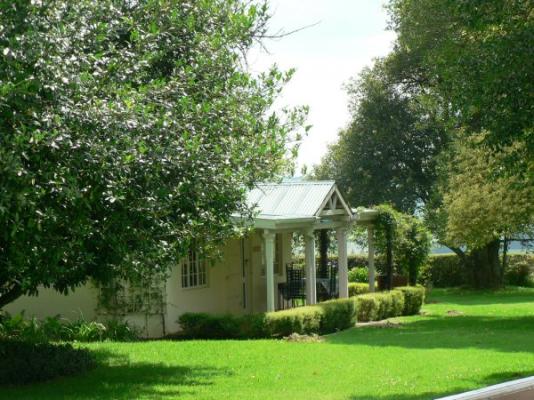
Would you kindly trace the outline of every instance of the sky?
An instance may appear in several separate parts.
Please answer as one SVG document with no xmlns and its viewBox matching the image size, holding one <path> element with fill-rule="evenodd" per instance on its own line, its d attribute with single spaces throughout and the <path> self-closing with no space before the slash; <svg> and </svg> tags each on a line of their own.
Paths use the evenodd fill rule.
<svg viewBox="0 0 534 400">
<path fill-rule="evenodd" d="M 249 64 L 254 72 L 264 71 L 275 62 L 283 71 L 293 67 L 297 70 L 292 80 L 285 88 L 276 106 L 308 105 L 310 109 L 307 123 L 313 126 L 302 142 L 297 160 L 297 174 L 305 164 L 309 167 L 320 162 L 327 149 L 328 144 L 336 141 L 339 130 L 349 123 L 348 99 L 343 87 L 351 77 L 355 77 L 365 66 L 370 66 L 374 58 L 386 55 L 391 49 L 395 34 L 386 30 L 387 16 L 384 6 L 385 0 L 269 0 L 270 6 L 273 16 L 270 22 L 270 32 L 275 33 L 281 30 L 288 32 L 306 26 L 317 24 L 285 37 L 265 42 L 268 52 L 255 49 L 249 56 Z"/>
</svg>

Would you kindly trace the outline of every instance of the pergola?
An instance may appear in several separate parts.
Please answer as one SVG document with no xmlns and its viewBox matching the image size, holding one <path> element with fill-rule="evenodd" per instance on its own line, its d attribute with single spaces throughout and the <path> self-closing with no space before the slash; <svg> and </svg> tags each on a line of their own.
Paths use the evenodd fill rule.
<svg viewBox="0 0 534 400">
<path fill-rule="evenodd" d="M 367 227 L 369 240 L 368 258 L 369 262 L 369 282 L 370 290 L 374 292 L 375 282 L 374 255 L 372 227 L 376 211 L 368 209 L 351 209 L 341 195 L 334 181 L 302 181 L 286 180 L 279 183 L 271 183 L 261 184 L 248 193 L 248 204 L 259 210 L 253 221 L 254 228 L 262 231 L 264 243 L 265 269 L 267 294 L 267 311 L 273 311 L 275 306 L 274 263 L 275 239 L 276 233 L 291 232 L 301 232 L 305 239 L 306 304 L 315 304 L 317 300 L 316 286 L 315 245 L 315 238 L 314 231 L 325 229 L 335 230 L 337 239 L 338 257 L 338 276 L 339 298 L 348 298 L 347 234 L 352 224 L 360 224 Z"/>
</svg>

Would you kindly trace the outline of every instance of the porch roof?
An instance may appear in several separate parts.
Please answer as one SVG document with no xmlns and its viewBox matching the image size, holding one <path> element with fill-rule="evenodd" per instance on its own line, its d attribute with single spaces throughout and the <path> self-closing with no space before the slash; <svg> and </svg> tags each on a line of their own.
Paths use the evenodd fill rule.
<svg viewBox="0 0 534 400">
<path fill-rule="evenodd" d="M 267 229 L 288 228 L 297 226 L 322 228 L 334 224 L 348 224 L 353 218 L 354 214 L 341 195 L 334 181 L 309 181 L 289 179 L 278 183 L 265 183 L 259 184 L 247 194 L 247 204 L 257 210 L 254 220 L 254 227 Z"/>
</svg>

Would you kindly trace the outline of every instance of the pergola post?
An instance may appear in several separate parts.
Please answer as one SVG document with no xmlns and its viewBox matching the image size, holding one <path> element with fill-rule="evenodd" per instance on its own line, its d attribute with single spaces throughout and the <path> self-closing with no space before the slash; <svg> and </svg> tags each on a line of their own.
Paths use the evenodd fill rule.
<svg viewBox="0 0 534 400">
<path fill-rule="evenodd" d="M 275 311 L 274 280 L 274 255 L 275 237 L 275 233 L 268 230 L 264 230 L 263 236 L 264 240 L 265 256 L 265 268 L 266 284 L 267 312 Z"/>
<path fill-rule="evenodd" d="M 374 234 L 372 225 L 368 225 L 367 229 L 368 235 L 368 266 L 369 288 L 370 293 L 375 291 L 375 273 L 374 254 L 375 250 L 374 245 Z"/>
<path fill-rule="evenodd" d="M 306 279 L 306 301 L 307 305 L 316 304 L 316 298 L 317 300 L 316 291 L 316 276 L 315 243 L 315 238 L 313 229 L 304 231 L 305 247 L 305 257 Z"/>
<path fill-rule="evenodd" d="M 349 296 L 348 289 L 348 271 L 347 248 L 347 227 L 341 227 L 336 230 L 337 241 L 338 249 L 338 278 L 339 298 L 346 298 Z"/>
</svg>

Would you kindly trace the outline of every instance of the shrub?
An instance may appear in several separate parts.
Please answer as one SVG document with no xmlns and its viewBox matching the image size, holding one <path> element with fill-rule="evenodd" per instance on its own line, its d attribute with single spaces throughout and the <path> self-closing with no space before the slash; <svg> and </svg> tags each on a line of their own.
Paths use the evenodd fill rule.
<svg viewBox="0 0 534 400">
<path fill-rule="evenodd" d="M 332 333 L 340 330 L 347 329 L 355 325 L 357 318 L 357 305 L 355 299 L 351 298 L 344 299 L 337 299 L 324 302 L 316 305 L 322 309 L 322 313 L 319 333 L 323 334 Z"/>
<path fill-rule="evenodd" d="M 350 282 L 348 285 L 349 297 L 352 297 L 360 294 L 364 294 L 369 292 L 369 285 L 366 283 L 360 283 Z"/>
<path fill-rule="evenodd" d="M 316 333 L 320 332 L 321 325 L 322 309 L 316 305 L 314 306 L 308 306 L 285 310 L 267 313 L 265 317 L 266 330 L 270 336 L 278 337 L 287 336 L 293 333 L 306 334 Z"/>
<path fill-rule="evenodd" d="M 357 317 L 359 322 L 366 322 L 380 320 L 403 315 L 405 308 L 405 295 L 403 291 L 396 289 L 388 292 L 384 292 L 370 293 L 356 296 L 357 308 Z"/>
<path fill-rule="evenodd" d="M 421 268 L 419 279 L 419 283 L 427 286 L 431 285 L 438 288 L 447 287 L 453 287 L 471 284 L 468 272 L 462 265 L 459 258 L 456 254 L 444 254 L 442 255 L 434 255 L 430 256 L 426 264 Z"/>
<path fill-rule="evenodd" d="M 379 307 L 380 307 L 378 298 L 376 297 L 375 293 L 371 293 L 360 295 L 356 297 L 357 317 L 358 322 L 365 322 L 374 321 L 378 319 Z"/>
<path fill-rule="evenodd" d="M 434 255 L 430 257 L 420 273 L 419 282 L 425 286 L 444 287 L 469 286 L 473 286 L 473 275 L 469 269 L 465 268 L 456 254 L 446 254 L 444 255 Z M 534 270 L 534 256 L 526 254 L 510 254 L 508 257 L 508 267 L 505 273 L 505 283 L 512 285 L 523 286 L 532 285 L 531 274 L 529 278 L 529 271 Z"/>
<path fill-rule="evenodd" d="M 368 281 L 368 271 L 366 267 L 359 266 L 354 268 L 353 268 L 348 271 L 348 281 L 351 282 L 357 282 L 364 283 Z"/>
<path fill-rule="evenodd" d="M 74 375 L 90 369 L 95 366 L 95 361 L 87 349 L 75 349 L 69 344 L 61 344 L 39 343 L 20 341 L 9 341 L 0 341 L 0 384 L 27 384 L 51 379 L 57 377 Z"/>
<path fill-rule="evenodd" d="M 255 314 L 238 316 L 229 314 L 220 315 L 204 313 L 185 313 L 180 316 L 178 321 L 182 327 L 183 335 L 188 338 L 207 339 L 229 339 L 260 338 L 266 336 L 264 318 L 264 314 Z"/>
<path fill-rule="evenodd" d="M 504 276 L 506 284 L 516 286 L 520 286 L 529 287 L 534 286 L 534 281 L 532 277 L 532 270 L 534 262 L 531 261 L 530 263 L 528 259 L 521 259 L 520 260 L 518 256 L 516 259 L 510 259 L 510 264 L 509 264 Z"/>
<path fill-rule="evenodd" d="M 405 298 L 404 293 L 400 290 L 395 289 L 390 292 L 392 299 L 392 316 L 399 316 L 403 315 L 404 310 L 405 306 Z"/>
<path fill-rule="evenodd" d="M 334 332 L 354 326 L 356 319 L 356 302 L 354 298 L 332 300 L 315 305 L 261 314 L 254 314 L 238 316 L 232 315 L 216 315 L 205 313 L 187 313 L 180 315 L 179 321 L 184 337 L 202 339 L 241 339 L 267 337 L 280 337 L 287 336 L 293 333 L 304 334 L 325 334 Z"/>
<path fill-rule="evenodd" d="M 0 322 L 0 339 L 10 339 L 38 343 L 36 342 L 59 341 L 76 341 L 87 342 L 108 340 L 119 341 L 132 341 L 138 338 L 137 332 L 126 323 L 116 320 L 111 320 L 105 324 L 93 321 L 86 321 L 82 319 L 72 322 L 65 319 L 60 319 L 59 316 L 53 317 L 48 317 L 42 320 L 34 318 L 29 319 L 25 318 L 23 312 L 14 316 L 4 315 Z"/>
<path fill-rule="evenodd" d="M 418 314 L 424 302 L 425 295 L 425 291 L 424 287 L 418 286 L 408 286 L 404 287 L 399 287 L 395 290 L 401 291 L 404 296 L 404 306 L 403 315 L 413 315 Z"/>
</svg>

